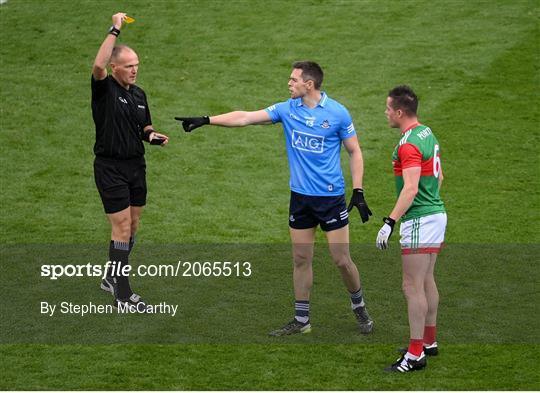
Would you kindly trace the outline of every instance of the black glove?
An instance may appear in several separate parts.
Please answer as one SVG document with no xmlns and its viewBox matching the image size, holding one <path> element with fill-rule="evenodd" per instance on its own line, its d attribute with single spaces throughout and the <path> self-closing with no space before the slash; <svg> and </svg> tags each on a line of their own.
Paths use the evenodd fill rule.
<svg viewBox="0 0 540 393">
<path fill-rule="evenodd" d="M 197 128 L 210 123 L 209 118 L 209 116 L 203 116 L 201 117 L 175 117 L 175 119 L 182 122 L 182 125 L 185 132 L 190 132 Z"/>
<path fill-rule="evenodd" d="M 372 213 L 367 204 L 364 198 L 363 189 L 359 188 L 355 188 L 353 191 L 353 194 L 351 198 L 350 203 L 347 209 L 350 213 L 355 205 L 358 209 L 363 223 L 367 222 Z"/>
</svg>

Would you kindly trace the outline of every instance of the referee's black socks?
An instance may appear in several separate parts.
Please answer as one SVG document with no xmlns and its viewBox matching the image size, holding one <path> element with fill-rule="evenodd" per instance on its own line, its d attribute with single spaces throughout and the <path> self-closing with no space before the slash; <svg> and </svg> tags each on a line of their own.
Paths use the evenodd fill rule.
<svg viewBox="0 0 540 393">
<path fill-rule="evenodd" d="M 130 287 L 129 280 L 129 273 L 122 274 L 122 270 L 123 266 L 129 265 L 130 242 L 111 240 L 109 250 L 109 259 L 113 266 L 110 266 L 108 274 L 111 273 L 110 275 L 116 280 L 117 286 L 117 290 L 116 297 L 120 299 L 128 299 L 133 293 Z"/>
<path fill-rule="evenodd" d="M 354 310 L 359 307 L 364 307 L 365 305 L 364 301 L 363 296 L 362 288 L 361 288 L 355 292 L 350 293 L 351 303 L 351 308 Z"/>
<path fill-rule="evenodd" d="M 130 253 L 134 245 L 136 239 L 135 234 L 132 234 L 129 240 L 129 251 Z"/>
<path fill-rule="evenodd" d="M 128 255 L 130 254 L 134 245 L 135 241 L 135 234 L 133 234 L 130 238 L 129 240 Z M 108 268 L 107 273 L 107 277 L 112 277 L 113 273 L 112 271 L 113 267 L 110 265 Z M 111 254 L 111 249 L 113 246 L 114 241 L 112 240 L 111 239 L 111 244 L 109 250 L 109 257 Z"/>
</svg>

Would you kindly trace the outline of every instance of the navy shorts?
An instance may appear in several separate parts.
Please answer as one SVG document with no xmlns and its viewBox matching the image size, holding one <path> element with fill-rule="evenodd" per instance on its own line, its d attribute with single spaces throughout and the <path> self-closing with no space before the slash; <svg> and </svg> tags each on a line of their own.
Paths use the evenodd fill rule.
<svg viewBox="0 0 540 393">
<path fill-rule="evenodd" d="M 100 157 L 96 157 L 94 163 L 94 172 L 95 182 L 101 198 L 106 213 L 109 214 L 115 213 L 125 209 L 130 206 L 144 206 L 146 203 L 147 187 L 146 182 L 146 166 L 144 157 L 127 160 L 117 160 Z"/>
<path fill-rule="evenodd" d="M 348 214 L 345 199 L 345 195 L 337 196 L 308 196 L 291 191 L 289 211 L 289 227 L 296 229 L 306 229 L 315 227 L 320 224 L 322 231 L 330 231 L 338 229 L 348 225 Z"/>
</svg>

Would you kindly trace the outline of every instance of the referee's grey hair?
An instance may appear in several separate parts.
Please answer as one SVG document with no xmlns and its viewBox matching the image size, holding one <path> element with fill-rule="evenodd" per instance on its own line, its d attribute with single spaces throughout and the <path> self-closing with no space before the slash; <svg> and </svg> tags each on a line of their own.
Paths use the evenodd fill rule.
<svg viewBox="0 0 540 393">
<path fill-rule="evenodd" d="M 134 52 L 135 54 L 135 51 L 130 47 L 126 45 L 122 44 L 118 45 L 113 48 L 110 60 L 110 63 L 113 63 L 118 60 L 118 58 L 122 52 L 123 53 L 126 50 L 130 50 Z"/>
</svg>

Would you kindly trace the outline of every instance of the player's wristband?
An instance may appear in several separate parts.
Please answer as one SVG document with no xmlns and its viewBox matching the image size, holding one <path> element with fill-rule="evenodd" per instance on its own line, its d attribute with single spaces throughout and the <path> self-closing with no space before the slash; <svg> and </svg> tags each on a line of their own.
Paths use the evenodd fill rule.
<svg viewBox="0 0 540 393">
<path fill-rule="evenodd" d="M 364 190 L 361 188 L 354 188 L 353 190 L 353 194 L 356 195 L 361 195 L 362 199 L 363 198 Z"/>
<path fill-rule="evenodd" d="M 108 32 L 108 34 L 114 35 L 114 36 L 118 37 L 120 34 L 120 30 L 115 27 L 116 26 L 111 26 Z"/>
<path fill-rule="evenodd" d="M 384 223 L 388 225 L 393 229 L 395 224 L 395 220 L 389 217 L 384 217 L 383 220 Z"/>
</svg>

